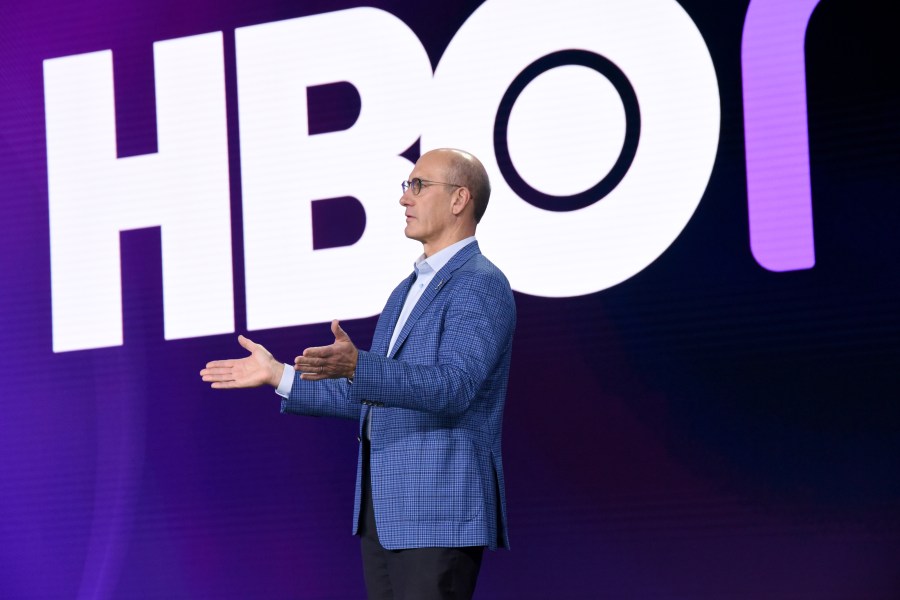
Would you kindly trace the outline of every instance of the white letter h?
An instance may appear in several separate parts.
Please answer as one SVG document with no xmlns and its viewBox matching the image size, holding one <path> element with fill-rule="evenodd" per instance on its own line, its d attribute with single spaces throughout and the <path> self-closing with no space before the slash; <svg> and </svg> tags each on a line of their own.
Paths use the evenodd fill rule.
<svg viewBox="0 0 900 600">
<path fill-rule="evenodd" d="M 123 341 L 119 231 L 160 226 L 161 232 L 165 339 L 176 339 L 232 332 L 234 328 L 227 135 L 222 34 L 214 33 L 154 43 L 158 153 L 117 159 L 112 58 L 111 50 L 46 60 L 44 70 L 50 220 L 53 350 L 57 352 L 121 345 Z"/>
</svg>

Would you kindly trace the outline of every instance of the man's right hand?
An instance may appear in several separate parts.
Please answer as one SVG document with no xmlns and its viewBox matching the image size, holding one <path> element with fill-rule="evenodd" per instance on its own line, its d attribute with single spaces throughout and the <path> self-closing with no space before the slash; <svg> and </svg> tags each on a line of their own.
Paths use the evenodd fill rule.
<svg viewBox="0 0 900 600">
<path fill-rule="evenodd" d="M 238 341 L 241 346 L 252 354 L 244 358 L 211 361 L 199 372 L 204 382 L 211 382 L 211 387 L 215 389 L 248 388 L 267 384 L 277 387 L 280 382 L 284 368 L 264 346 L 255 343 L 240 334 Z"/>
</svg>

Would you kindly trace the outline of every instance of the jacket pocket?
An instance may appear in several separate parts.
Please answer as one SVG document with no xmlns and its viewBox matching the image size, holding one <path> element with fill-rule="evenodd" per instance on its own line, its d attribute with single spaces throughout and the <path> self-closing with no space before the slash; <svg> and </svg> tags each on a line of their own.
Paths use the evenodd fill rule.
<svg viewBox="0 0 900 600">
<path fill-rule="evenodd" d="M 474 445 L 468 438 L 439 431 L 425 434 L 392 446 L 386 451 L 399 453 L 394 458 L 398 465 L 403 465 L 398 474 L 402 480 L 400 494 L 403 520 L 417 522 L 457 522 L 470 521 L 480 516 L 483 509 L 483 496 L 478 457 Z"/>
</svg>

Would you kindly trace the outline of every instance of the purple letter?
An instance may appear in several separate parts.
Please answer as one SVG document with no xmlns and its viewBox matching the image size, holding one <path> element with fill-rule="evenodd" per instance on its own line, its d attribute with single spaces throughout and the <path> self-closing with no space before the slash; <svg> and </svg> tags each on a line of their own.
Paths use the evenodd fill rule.
<svg viewBox="0 0 900 600">
<path fill-rule="evenodd" d="M 742 44 L 743 93 L 749 217 L 751 250 L 758 264 L 772 271 L 786 271 L 812 268 L 815 264 L 810 181 L 805 76 L 804 38 L 809 18 L 820 0 L 751 0 L 744 25 Z"/>
</svg>

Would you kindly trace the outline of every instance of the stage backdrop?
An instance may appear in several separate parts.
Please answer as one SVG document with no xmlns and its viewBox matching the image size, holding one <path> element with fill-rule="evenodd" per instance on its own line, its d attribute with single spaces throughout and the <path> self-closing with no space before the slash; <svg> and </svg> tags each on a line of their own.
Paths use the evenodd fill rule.
<svg viewBox="0 0 900 600">
<path fill-rule="evenodd" d="M 336 317 L 359 346 L 367 348 L 388 290 L 409 273 L 421 247 L 405 238 L 399 186 L 421 151 L 442 145 L 466 148 L 485 161 L 495 192 L 478 236 L 484 252 L 506 272 L 516 293 L 518 320 L 503 438 L 512 550 L 488 554 L 478 589 L 481 598 L 894 599 L 900 595 L 900 309 L 900 101 L 895 24 L 884 2 L 754 0 L 750 3 L 683 0 L 412 2 L 140 0 L 64 2 L 11 0 L 0 11 L 0 456 L 0 598 L 359 598 L 364 594 L 357 541 L 350 536 L 356 423 L 280 415 L 273 390 L 215 392 L 197 374 L 207 360 L 244 355 L 235 338 L 243 332 L 288 362 L 307 346 L 330 343 L 328 321 Z"/>
</svg>

